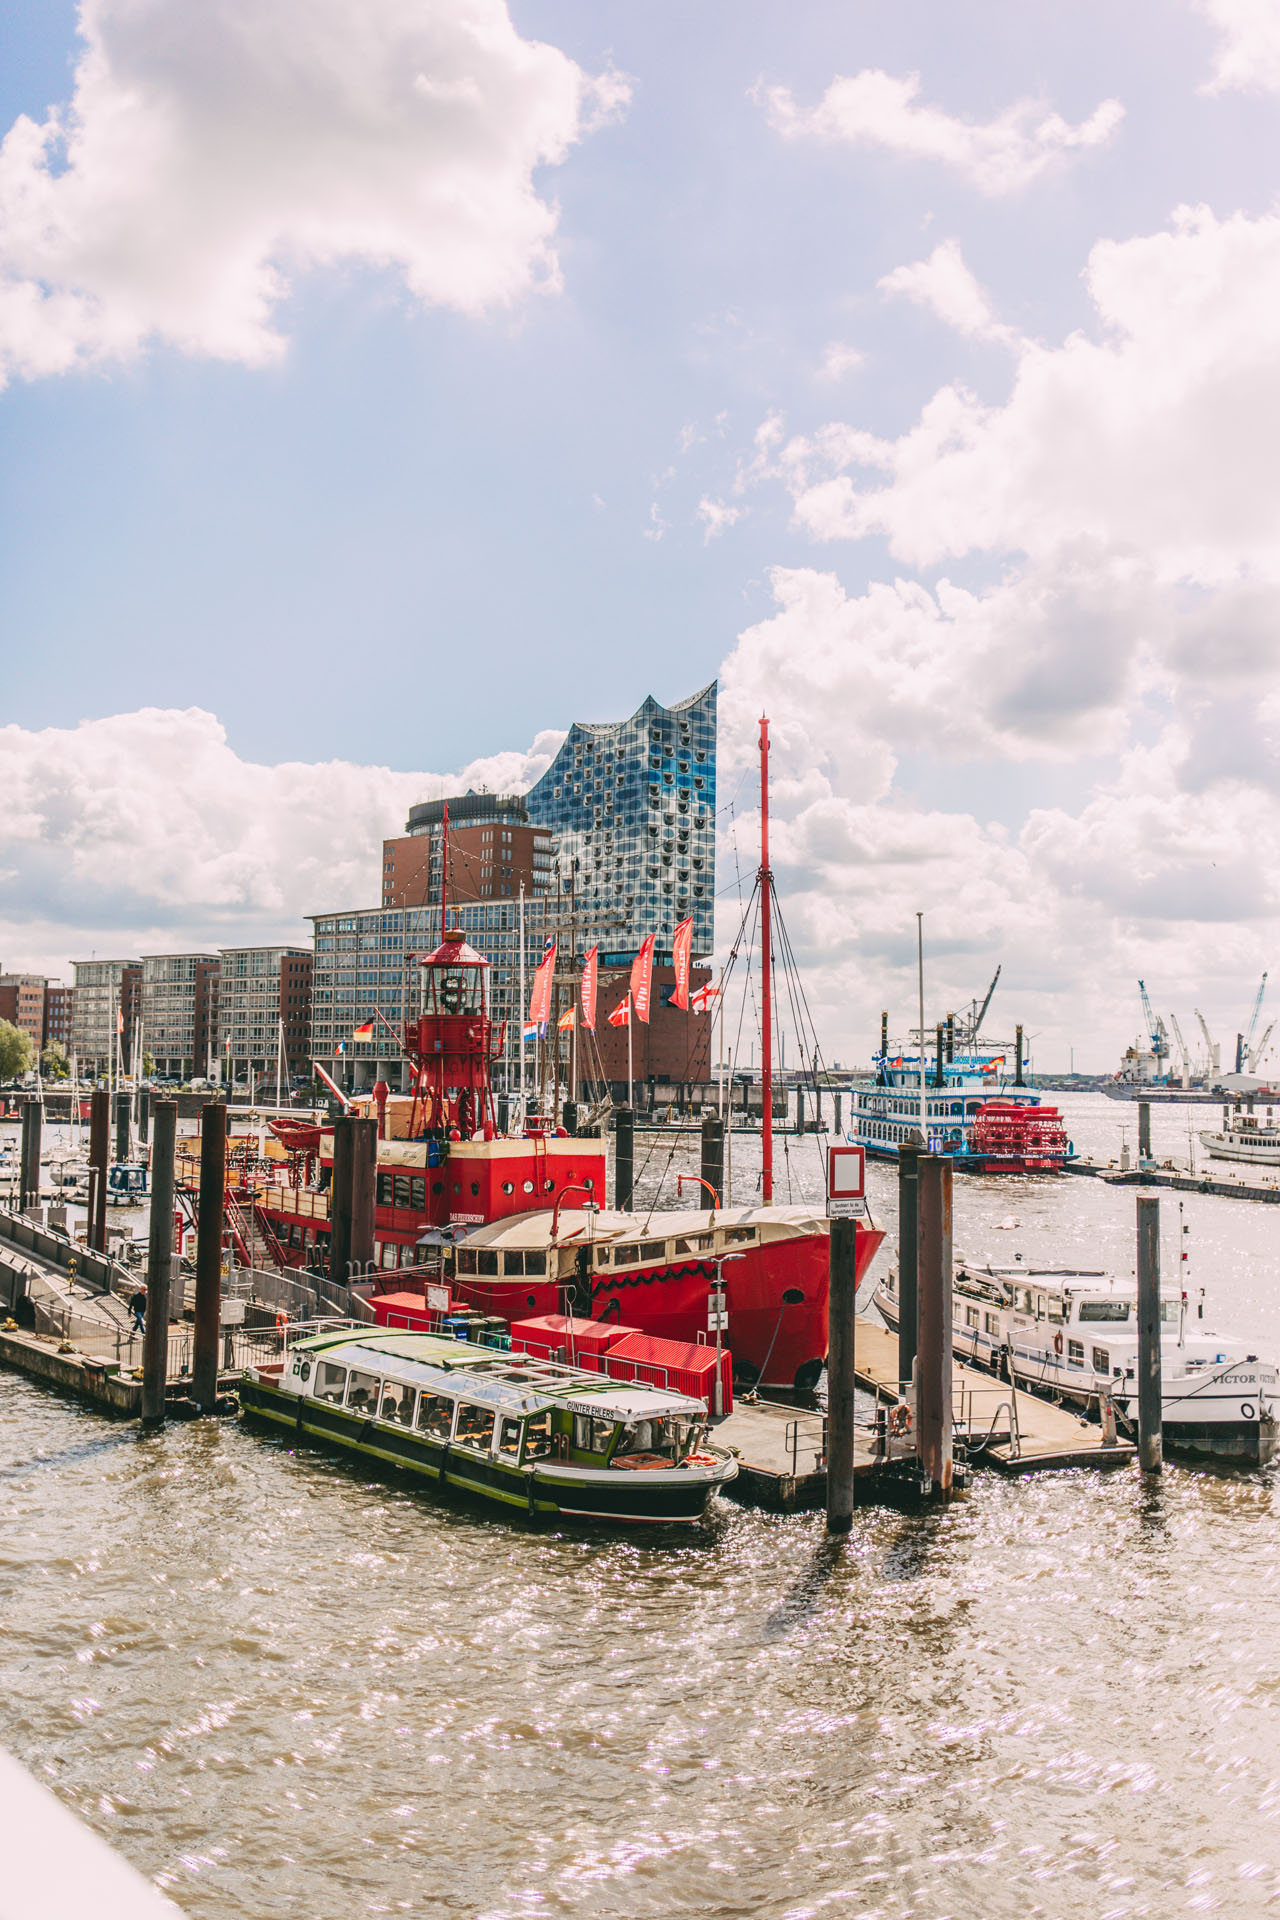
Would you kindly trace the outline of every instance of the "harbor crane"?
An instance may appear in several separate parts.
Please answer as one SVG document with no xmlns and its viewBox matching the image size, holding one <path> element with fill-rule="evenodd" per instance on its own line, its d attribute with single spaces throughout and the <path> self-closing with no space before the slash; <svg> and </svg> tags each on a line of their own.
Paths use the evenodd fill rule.
<svg viewBox="0 0 1280 1920">
<path fill-rule="evenodd" d="M 971 1002 L 971 1012 L 967 1035 L 961 1036 L 970 1047 L 975 1046 L 984 1020 L 991 1004 L 1002 969 L 1002 963 L 997 965 L 994 975 L 980 1008 L 976 1000 Z"/>
<path fill-rule="evenodd" d="M 1212 1040 L 1204 1017 L 1200 1009 L 1196 1007 L 1195 1016 L 1199 1024 L 1206 1048 L 1206 1076 L 1211 1077 L 1220 1071 L 1220 1051 Z"/>
<path fill-rule="evenodd" d="M 1176 1016 L 1171 1013 L 1170 1020 L 1172 1030 L 1182 1057 L 1183 1070 L 1190 1078 L 1191 1068 L 1191 1057 Z"/>
<path fill-rule="evenodd" d="M 1251 1074 L 1256 1072 L 1276 1025 L 1276 1021 L 1272 1020 L 1255 1047 L 1251 1051 L 1248 1057 L 1248 1069 Z"/>
<path fill-rule="evenodd" d="M 1141 999 L 1152 1051 L 1156 1058 L 1158 1066 L 1162 1065 L 1170 1051 L 1168 1032 L 1162 1019 L 1154 1013 L 1144 980 L 1139 979 L 1139 986 Z"/>
<path fill-rule="evenodd" d="M 1247 1032 L 1237 1035 L 1235 1072 L 1240 1073 L 1245 1071 L 1245 1062 L 1253 1057 L 1252 1042 L 1261 1010 L 1268 980 L 1268 973 L 1264 970 L 1255 999 Z"/>
</svg>

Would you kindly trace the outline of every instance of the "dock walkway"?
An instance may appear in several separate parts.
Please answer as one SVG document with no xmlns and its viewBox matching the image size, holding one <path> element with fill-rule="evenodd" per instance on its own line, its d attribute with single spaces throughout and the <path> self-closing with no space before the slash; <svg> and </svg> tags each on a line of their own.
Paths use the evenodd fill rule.
<svg viewBox="0 0 1280 1920">
<path fill-rule="evenodd" d="M 1265 1203 L 1280 1204 L 1280 1176 L 1249 1170 L 1243 1165 L 1237 1172 L 1230 1163 L 1214 1162 L 1211 1170 L 1196 1171 L 1167 1162 L 1154 1167 L 1125 1166 L 1116 1161 L 1098 1161 L 1083 1158 L 1066 1162 L 1065 1170 L 1078 1175 L 1096 1178 L 1109 1185 L 1142 1187 L 1246 1199 Z"/>
</svg>

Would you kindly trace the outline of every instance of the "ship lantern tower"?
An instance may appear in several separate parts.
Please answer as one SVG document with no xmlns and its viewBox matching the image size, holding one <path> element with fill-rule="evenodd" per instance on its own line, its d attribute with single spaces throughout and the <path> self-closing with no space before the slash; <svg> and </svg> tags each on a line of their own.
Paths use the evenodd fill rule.
<svg viewBox="0 0 1280 1920">
<path fill-rule="evenodd" d="M 422 987 L 419 1016 L 405 1024 L 405 1047 L 414 1068 L 414 1101 L 410 1126 L 411 1138 L 470 1139 L 478 1132 L 492 1140 L 495 1130 L 490 1073 L 492 1060 L 501 1054 L 505 1030 L 495 1040 L 489 1009 L 489 960 L 468 944 L 459 928 L 445 929 L 439 946 L 421 961 Z"/>
</svg>

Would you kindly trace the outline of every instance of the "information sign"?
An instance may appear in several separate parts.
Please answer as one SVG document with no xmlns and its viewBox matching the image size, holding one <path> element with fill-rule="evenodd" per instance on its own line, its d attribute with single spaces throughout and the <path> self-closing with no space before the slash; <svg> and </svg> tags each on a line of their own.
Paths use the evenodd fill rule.
<svg viewBox="0 0 1280 1920">
<path fill-rule="evenodd" d="M 708 1312 L 707 1330 L 711 1332 L 728 1330 L 729 1318 L 727 1311 L 713 1309 Z"/>
<path fill-rule="evenodd" d="M 865 1193 L 865 1149 L 858 1144 L 839 1144 L 828 1147 L 827 1214 L 829 1218 L 864 1218 L 866 1214 Z"/>
</svg>

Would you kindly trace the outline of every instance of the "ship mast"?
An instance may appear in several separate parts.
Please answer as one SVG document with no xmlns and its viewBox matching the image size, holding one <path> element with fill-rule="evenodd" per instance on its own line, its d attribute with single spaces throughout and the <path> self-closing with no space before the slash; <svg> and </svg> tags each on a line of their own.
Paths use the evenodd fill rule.
<svg viewBox="0 0 1280 1920">
<path fill-rule="evenodd" d="M 441 854 L 441 916 L 440 933 L 442 941 L 447 928 L 448 864 L 449 849 L 448 845 L 449 827 L 448 804 L 446 800 L 443 807 Z"/>
<path fill-rule="evenodd" d="M 759 878 L 761 907 L 762 1043 L 762 1203 L 771 1206 L 773 1197 L 772 1015 L 771 940 L 771 903 L 772 881 L 769 858 L 768 761 L 769 747 L 768 718 L 762 715 L 760 723 L 761 851 Z"/>
</svg>

